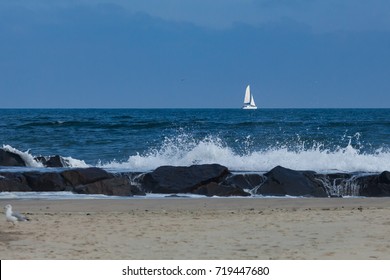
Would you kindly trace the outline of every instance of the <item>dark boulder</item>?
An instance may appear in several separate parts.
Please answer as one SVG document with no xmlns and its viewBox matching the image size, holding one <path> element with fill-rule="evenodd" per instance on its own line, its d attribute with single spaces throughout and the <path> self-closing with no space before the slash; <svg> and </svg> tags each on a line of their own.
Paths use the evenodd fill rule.
<svg viewBox="0 0 390 280">
<path fill-rule="evenodd" d="M 219 183 L 223 181 L 229 173 L 227 168 L 218 164 L 205 164 L 203 165 L 194 165 L 187 167 L 162 166 L 151 172 L 144 175 L 141 181 L 142 188 L 147 192 L 160 193 L 190 193 L 195 189 L 203 185 L 213 182 Z"/>
<path fill-rule="evenodd" d="M 0 179 L 1 177 L 6 178 L 26 185 L 28 184 L 26 179 L 23 173 L 17 172 L 0 172 Z"/>
<path fill-rule="evenodd" d="M 238 187 L 220 184 L 219 184 L 215 182 L 212 182 L 205 185 L 203 185 L 192 191 L 192 193 L 201 195 L 210 196 L 250 196 L 250 194 L 246 192 L 242 189 Z"/>
<path fill-rule="evenodd" d="M 98 181 L 113 178 L 113 174 L 109 173 L 108 172 L 104 170 L 99 168 L 92 167 L 90 168 L 80 168 L 67 170 L 60 173 L 65 180 L 66 183 L 70 185 L 75 187 L 76 186 L 89 184 Z"/>
<path fill-rule="evenodd" d="M 145 193 L 139 190 L 138 187 L 131 184 L 128 178 L 124 177 L 116 177 L 97 181 L 89 184 L 77 186 L 73 189 L 75 193 L 84 194 L 100 194 L 112 196 L 126 196 L 141 195 L 145 195 Z"/>
<path fill-rule="evenodd" d="M 46 157 L 42 156 L 34 158 L 36 161 L 41 163 L 46 167 L 68 167 L 70 166 L 66 160 L 60 156 L 58 155 L 54 155 L 56 156 L 52 156 Z"/>
<path fill-rule="evenodd" d="M 25 192 L 32 191 L 30 187 L 29 187 L 25 178 L 22 174 L 18 173 L 1 173 L 0 176 L 0 192 Z"/>
<path fill-rule="evenodd" d="M 360 177 L 356 179 L 356 183 L 360 185 L 360 195 L 362 196 L 375 197 L 385 197 L 390 196 L 390 173 L 389 171 L 385 171 L 378 175 L 372 175 Z"/>
<path fill-rule="evenodd" d="M 0 149 L 0 166 L 26 166 L 26 164 L 20 155 L 7 151 L 3 149 Z"/>
<path fill-rule="evenodd" d="M 380 174 L 378 179 L 379 183 L 384 184 L 390 184 L 390 173 L 389 171 L 385 171 Z"/>
<path fill-rule="evenodd" d="M 48 192 L 53 191 L 61 191 L 70 190 L 66 185 L 65 181 L 61 175 L 59 173 L 55 172 L 44 172 L 46 173 L 38 172 L 25 172 L 24 175 L 27 181 L 29 186 L 31 187 L 32 191 L 44 191 Z"/>
<path fill-rule="evenodd" d="M 270 171 L 264 174 L 267 178 L 265 182 L 257 189 L 257 194 L 269 196 L 303 196 L 324 197 L 328 196 L 325 189 L 321 183 L 314 179 L 315 172 L 309 171 L 297 171 L 289 169 L 279 166 L 277 166 Z"/>
</svg>

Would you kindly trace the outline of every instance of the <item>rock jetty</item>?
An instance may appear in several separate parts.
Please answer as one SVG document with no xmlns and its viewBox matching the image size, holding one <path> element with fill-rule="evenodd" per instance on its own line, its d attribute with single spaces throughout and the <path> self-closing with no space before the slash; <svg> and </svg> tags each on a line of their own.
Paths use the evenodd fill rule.
<svg viewBox="0 0 390 280">
<path fill-rule="evenodd" d="M 59 156 L 43 157 L 34 158 L 45 167 L 26 171 L 18 170 L 27 165 L 19 155 L 11 152 L 0 149 L 0 192 L 34 192 L 69 191 L 80 194 L 100 194 L 118 196 L 125 196 L 144 195 L 148 193 L 171 194 L 195 194 L 207 196 L 249 196 L 253 195 L 272 196 L 327 197 L 357 196 L 376 197 L 390 197 L 390 171 L 385 171 L 378 174 L 357 174 L 343 173 L 321 174 L 311 171 L 299 171 L 277 166 L 266 173 L 247 173 L 239 174 L 230 172 L 227 167 L 217 164 L 206 164 L 187 166 L 162 166 L 150 172 L 143 173 L 131 172 L 111 173 L 101 168 L 92 167 L 84 168 L 75 168 L 69 167 L 66 160 Z M 9 166 L 15 167 L 10 170 Z"/>
</svg>

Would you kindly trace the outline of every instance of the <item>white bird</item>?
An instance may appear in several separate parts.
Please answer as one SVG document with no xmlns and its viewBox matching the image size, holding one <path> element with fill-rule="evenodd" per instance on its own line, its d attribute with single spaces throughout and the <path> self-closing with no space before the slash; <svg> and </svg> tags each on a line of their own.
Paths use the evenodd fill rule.
<svg viewBox="0 0 390 280">
<path fill-rule="evenodd" d="M 4 207 L 5 211 L 6 219 L 7 221 L 13 223 L 14 226 L 18 221 L 29 221 L 29 219 L 23 215 L 17 212 L 13 212 L 12 210 L 12 206 L 9 204 Z"/>
</svg>

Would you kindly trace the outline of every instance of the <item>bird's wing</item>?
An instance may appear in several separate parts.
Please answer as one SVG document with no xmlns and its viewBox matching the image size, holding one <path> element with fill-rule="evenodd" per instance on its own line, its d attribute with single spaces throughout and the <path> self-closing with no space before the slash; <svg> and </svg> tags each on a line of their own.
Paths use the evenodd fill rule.
<svg viewBox="0 0 390 280">
<path fill-rule="evenodd" d="M 23 215 L 17 212 L 13 212 L 12 215 L 12 216 L 16 217 L 18 221 L 28 221 L 29 219 Z"/>
</svg>

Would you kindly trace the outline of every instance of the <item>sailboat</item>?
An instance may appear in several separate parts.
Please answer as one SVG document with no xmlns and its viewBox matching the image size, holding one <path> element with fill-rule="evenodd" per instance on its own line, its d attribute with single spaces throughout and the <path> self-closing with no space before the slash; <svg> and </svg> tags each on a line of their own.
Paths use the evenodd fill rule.
<svg viewBox="0 0 390 280">
<path fill-rule="evenodd" d="M 257 109 L 257 107 L 255 103 L 254 98 L 250 91 L 250 86 L 248 85 L 246 89 L 244 100 L 244 104 L 242 108 L 243 109 Z"/>
</svg>

